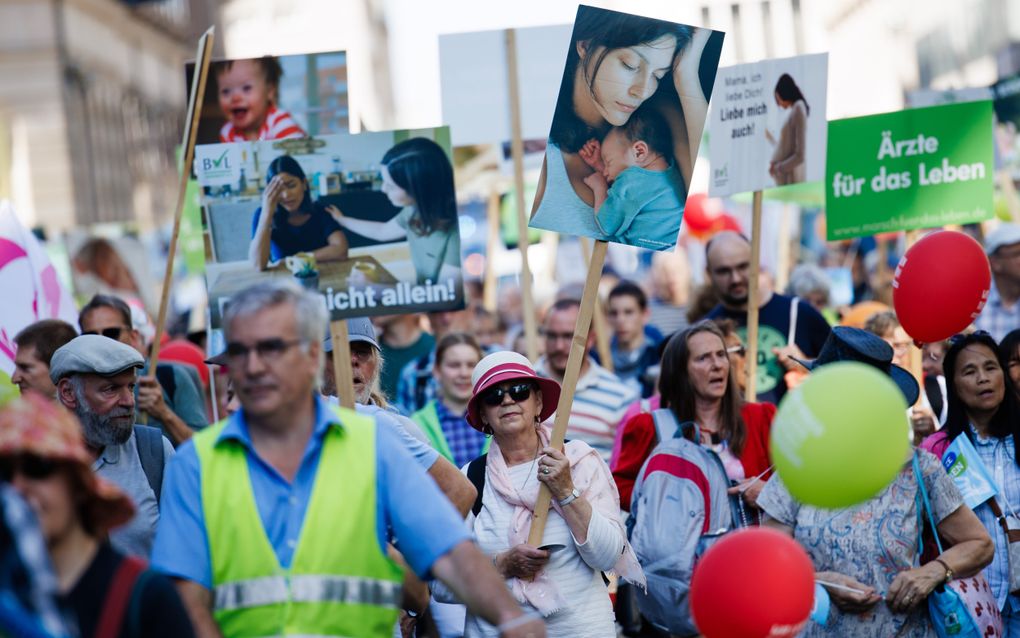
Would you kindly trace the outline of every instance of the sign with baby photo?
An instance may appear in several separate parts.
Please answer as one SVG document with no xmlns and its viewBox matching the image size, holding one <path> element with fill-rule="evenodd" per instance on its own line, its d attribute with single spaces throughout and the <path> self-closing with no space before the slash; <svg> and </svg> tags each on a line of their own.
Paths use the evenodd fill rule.
<svg viewBox="0 0 1020 638">
<path fill-rule="evenodd" d="M 304 286 L 320 293 L 333 320 L 351 317 L 460 309 L 464 306 L 459 230 L 450 152 L 449 128 L 336 135 L 297 139 L 197 146 L 194 169 L 202 189 L 202 200 L 213 255 L 206 268 L 212 327 L 218 329 L 224 305 L 233 294 L 267 276 L 294 277 Z"/>
<path fill-rule="evenodd" d="M 824 177 L 827 129 L 826 112 L 827 77 L 827 54 L 823 53 L 737 65 L 720 69 L 717 82 L 718 90 L 714 93 L 709 131 L 711 169 L 708 194 L 718 197 L 799 183 L 821 181 Z"/>
<path fill-rule="evenodd" d="M 833 241 L 887 232 L 981 222 L 993 216 L 994 165 L 993 161 L 992 104 L 989 100 L 906 110 L 829 122 L 825 185 L 827 239 Z"/>
<path fill-rule="evenodd" d="M 715 77 L 723 38 L 722 32 L 581 5 L 576 16 L 546 148 L 545 161 L 530 223 L 532 227 L 656 250 L 669 250 L 675 246 Z"/>
<path fill-rule="evenodd" d="M 201 113 L 196 143 L 201 144 L 272 140 L 345 133 L 349 130 L 348 86 L 346 52 L 332 51 L 306 54 L 212 61 L 205 91 L 200 104 Z M 186 64 L 186 79 L 190 87 L 195 64 Z"/>
</svg>

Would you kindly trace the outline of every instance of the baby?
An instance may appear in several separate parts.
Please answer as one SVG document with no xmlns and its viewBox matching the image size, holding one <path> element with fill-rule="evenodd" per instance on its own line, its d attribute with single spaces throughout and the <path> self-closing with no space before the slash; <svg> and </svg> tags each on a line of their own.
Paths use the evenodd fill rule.
<svg viewBox="0 0 1020 638">
<path fill-rule="evenodd" d="M 301 137 L 306 135 L 290 114 L 276 107 L 279 83 L 282 69 L 276 58 L 268 57 L 212 63 L 217 85 L 219 104 L 226 121 L 220 132 L 220 142 L 234 142 L 258 140 L 268 140 Z"/>
<path fill-rule="evenodd" d="M 593 191 L 596 224 L 605 235 L 605 240 L 656 250 L 668 249 L 676 243 L 686 196 L 685 188 L 673 161 L 672 136 L 666 120 L 652 108 L 638 108 L 624 125 L 611 129 L 601 143 L 592 139 L 578 152 L 582 159 L 596 171 L 583 180 Z"/>
</svg>

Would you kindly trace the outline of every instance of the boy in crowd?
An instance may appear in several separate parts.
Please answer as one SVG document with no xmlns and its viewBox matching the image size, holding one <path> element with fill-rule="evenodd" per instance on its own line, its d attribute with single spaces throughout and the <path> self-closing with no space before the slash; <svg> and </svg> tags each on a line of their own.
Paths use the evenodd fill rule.
<svg viewBox="0 0 1020 638">
<path fill-rule="evenodd" d="M 613 371 L 625 384 L 640 392 L 643 399 L 654 395 L 659 361 L 658 349 L 661 338 L 657 331 L 648 329 L 647 323 L 649 317 L 648 300 L 644 291 L 635 283 L 624 280 L 613 287 L 609 294 L 607 306 L 608 321 L 613 332 L 610 345 L 613 362 Z M 599 360 L 594 352 L 592 356 Z"/>
</svg>

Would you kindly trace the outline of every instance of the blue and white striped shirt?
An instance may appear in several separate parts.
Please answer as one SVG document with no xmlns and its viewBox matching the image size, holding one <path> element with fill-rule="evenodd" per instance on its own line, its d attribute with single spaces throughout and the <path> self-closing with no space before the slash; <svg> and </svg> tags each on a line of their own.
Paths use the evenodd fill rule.
<svg viewBox="0 0 1020 638">
<path fill-rule="evenodd" d="M 1003 512 L 1007 513 L 1020 511 L 1020 470 L 1015 459 L 1015 447 L 1012 433 L 1004 438 L 982 438 L 971 425 L 974 447 L 979 457 L 994 479 L 999 491 L 996 498 Z M 995 551 L 992 563 L 983 570 L 1001 609 L 1009 610 L 1005 607 L 1008 595 L 1011 609 L 1020 610 L 1020 598 L 1009 595 L 1009 564 L 1007 539 L 988 502 L 978 506 L 974 511 L 993 539 Z"/>
</svg>

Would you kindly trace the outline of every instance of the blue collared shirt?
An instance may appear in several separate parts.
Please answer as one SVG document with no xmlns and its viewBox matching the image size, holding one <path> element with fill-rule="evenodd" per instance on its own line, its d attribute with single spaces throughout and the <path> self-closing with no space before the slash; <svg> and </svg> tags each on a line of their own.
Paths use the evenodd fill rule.
<svg viewBox="0 0 1020 638">
<path fill-rule="evenodd" d="M 419 577 L 427 576 L 434 561 L 471 536 L 458 513 L 422 468 L 404 448 L 393 432 L 386 428 L 376 428 L 376 475 L 377 509 L 375 524 L 377 540 L 384 553 L 389 529 L 393 532 L 408 563 Z M 252 443 L 242 409 L 230 417 L 218 440 L 235 439 L 245 446 L 254 497 L 263 529 L 282 567 L 290 566 L 312 491 L 325 434 L 329 427 L 343 427 L 335 418 L 335 414 L 321 398 L 316 396 L 313 432 L 292 484 L 257 454 Z M 180 447 L 176 456 L 167 466 L 162 491 L 161 515 L 152 556 L 153 567 L 171 576 L 191 580 L 211 589 L 212 579 L 200 484 L 200 466 L 193 442 L 189 441 Z M 330 486 L 336 493 L 336 507 L 344 507 L 343 486 Z"/>
<path fill-rule="evenodd" d="M 991 474 L 999 490 L 996 498 L 1004 514 L 1020 509 L 1020 467 L 1016 464 L 1014 439 L 1012 433 L 1003 438 L 994 437 L 982 438 L 970 425 L 975 450 L 982 462 Z M 995 551 L 992 563 L 983 571 L 1001 609 L 1009 610 L 1006 606 L 1008 596 L 1011 609 L 1020 609 L 1020 599 L 1009 595 L 1009 558 L 1006 538 L 988 503 L 983 503 L 973 511 L 988 531 L 994 543 Z"/>
</svg>

